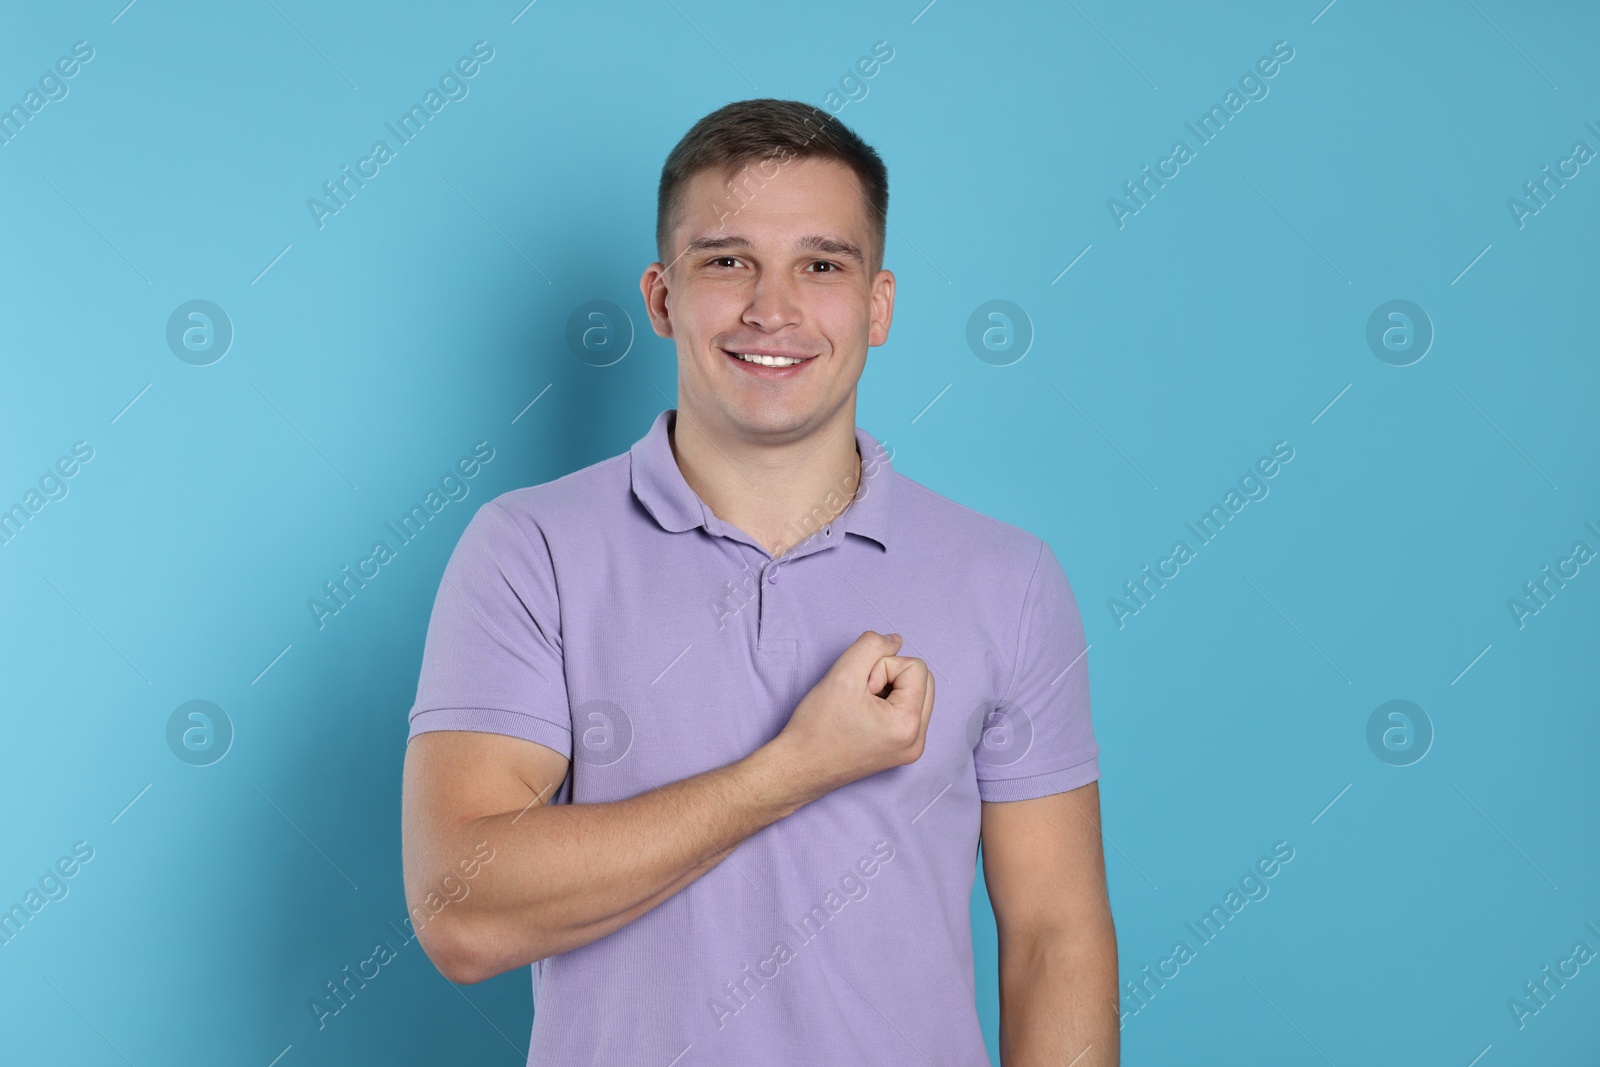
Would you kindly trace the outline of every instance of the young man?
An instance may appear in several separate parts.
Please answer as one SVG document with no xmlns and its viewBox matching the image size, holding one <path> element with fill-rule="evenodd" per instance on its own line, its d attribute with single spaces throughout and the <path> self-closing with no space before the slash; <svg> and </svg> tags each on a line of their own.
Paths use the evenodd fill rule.
<svg viewBox="0 0 1600 1067">
<path fill-rule="evenodd" d="M 751 100 L 728 105 L 695 124 L 666 160 L 658 193 L 658 256 L 640 280 L 652 327 L 677 345 L 678 400 L 627 453 L 482 505 L 451 556 L 430 618 L 404 773 L 405 892 L 425 951 L 449 980 L 472 983 L 532 963 L 536 1008 L 529 1065 L 988 1064 L 976 1011 L 969 911 L 979 840 L 999 933 L 1002 1065 L 1094 1067 L 1118 1062 L 1116 946 L 1105 884 L 1083 628 L 1069 582 L 1040 538 L 957 505 L 894 471 L 878 441 L 855 425 L 856 389 L 869 348 L 888 340 L 896 279 L 883 268 L 888 175 L 877 153 L 829 115 L 797 101 Z"/>
</svg>

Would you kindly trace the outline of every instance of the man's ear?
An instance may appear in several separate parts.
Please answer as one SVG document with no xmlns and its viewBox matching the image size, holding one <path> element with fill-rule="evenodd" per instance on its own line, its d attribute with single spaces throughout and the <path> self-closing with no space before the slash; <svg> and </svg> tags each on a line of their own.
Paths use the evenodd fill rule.
<svg viewBox="0 0 1600 1067">
<path fill-rule="evenodd" d="M 665 291 L 662 295 L 662 310 L 658 313 L 654 300 L 657 288 L 665 289 L 663 273 L 658 273 L 660 263 L 652 263 L 645 271 L 640 280 L 640 290 L 653 331 L 659 336 L 666 338 L 673 336 L 669 315 L 670 309 Z"/>
</svg>

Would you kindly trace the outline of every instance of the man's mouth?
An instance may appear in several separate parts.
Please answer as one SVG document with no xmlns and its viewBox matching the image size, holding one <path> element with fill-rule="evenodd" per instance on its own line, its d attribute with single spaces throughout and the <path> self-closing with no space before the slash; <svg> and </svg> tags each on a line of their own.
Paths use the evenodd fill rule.
<svg viewBox="0 0 1600 1067">
<path fill-rule="evenodd" d="M 780 369 L 798 366 L 811 360 L 815 356 L 799 356 L 765 352 L 739 352 L 728 349 L 722 349 L 725 355 L 747 366 Z"/>
</svg>

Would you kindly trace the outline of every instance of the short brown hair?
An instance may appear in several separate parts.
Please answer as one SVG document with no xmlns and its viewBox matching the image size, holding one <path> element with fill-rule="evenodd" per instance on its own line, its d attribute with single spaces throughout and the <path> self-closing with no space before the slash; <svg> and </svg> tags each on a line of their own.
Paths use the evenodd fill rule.
<svg viewBox="0 0 1600 1067">
<path fill-rule="evenodd" d="M 874 248 L 868 252 L 874 275 L 883 265 L 888 197 L 887 169 L 878 153 L 834 116 L 802 101 L 763 98 L 732 102 L 698 120 L 668 154 L 659 182 L 656 236 L 658 260 L 669 263 L 665 254 L 679 220 L 681 189 L 693 175 L 708 169 L 720 171 L 729 190 L 727 205 L 736 213 L 749 186 L 734 188 L 733 176 L 758 159 L 764 167 L 775 159 L 780 164 L 806 158 L 833 159 L 849 167 L 859 180 Z M 763 184 L 774 175 L 757 174 L 754 180 Z"/>
</svg>

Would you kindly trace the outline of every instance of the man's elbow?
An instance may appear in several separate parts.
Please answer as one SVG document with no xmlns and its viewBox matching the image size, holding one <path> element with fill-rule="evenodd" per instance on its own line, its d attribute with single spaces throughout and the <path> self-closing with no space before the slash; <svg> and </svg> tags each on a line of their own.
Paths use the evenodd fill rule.
<svg viewBox="0 0 1600 1067">
<path fill-rule="evenodd" d="M 460 985 L 476 984 L 525 964 L 509 958 L 496 938 L 489 933 L 481 922 L 472 922 L 470 918 L 440 913 L 418 930 L 418 938 L 426 954 L 441 974 L 452 983 Z"/>
<path fill-rule="evenodd" d="M 424 951 L 441 975 L 454 984 L 475 984 L 489 977 L 483 964 L 471 947 L 463 933 L 442 914 L 430 918 L 425 924 L 417 927 L 417 937 Z"/>
</svg>

